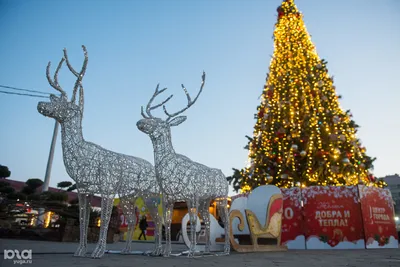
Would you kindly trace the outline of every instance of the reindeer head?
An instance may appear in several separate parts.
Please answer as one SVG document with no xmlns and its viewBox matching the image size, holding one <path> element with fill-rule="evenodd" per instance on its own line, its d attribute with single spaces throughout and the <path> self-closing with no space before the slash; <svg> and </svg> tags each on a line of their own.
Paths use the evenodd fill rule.
<svg viewBox="0 0 400 267">
<path fill-rule="evenodd" d="M 82 80 L 85 73 L 88 61 L 88 57 L 86 48 L 82 45 L 85 57 L 83 65 L 81 70 L 79 73 L 74 70 L 69 62 L 66 49 L 64 49 L 64 56 L 59 63 L 54 76 L 53 81 L 50 76 L 50 70 L 51 62 L 49 62 L 46 70 L 46 74 L 49 84 L 55 89 L 61 93 L 60 97 L 53 95 L 50 96 L 50 102 L 39 102 L 37 108 L 39 113 L 46 116 L 56 119 L 60 123 L 64 122 L 78 115 L 83 116 L 84 96 L 84 90 L 82 84 Z M 71 100 L 72 101 L 68 101 L 67 94 L 61 87 L 58 82 L 58 73 L 61 68 L 65 60 L 69 69 L 77 78 L 75 85 L 73 89 L 73 94 Z M 75 103 L 76 95 L 79 87 L 79 103 L 77 104 Z"/>
<path fill-rule="evenodd" d="M 164 92 L 167 88 L 159 90 L 159 84 L 158 84 L 154 93 L 146 107 L 147 116 L 144 112 L 143 105 L 141 111 L 143 118 L 137 122 L 137 126 L 139 130 L 147 134 L 151 137 L 156 137 L 165 130 L 169 130 L 171 126 L 176 126 L 180 124 L 186 120 L 186 116 L 178 116 L 194 104 L 198 98 L 204 86 L 205 80 L 205 74 L 203 71 L 201 86 L 199 92 L 193 101 L 182 83 L 182 87 L 186 95 L 188 101 L 188 105 L 180 111 L 171 114 L 166 110 L 165 103 L 171 99 L 173 95 L 170 95 L 167 99 L 160 103 L 154 106 L 151 105 L 156 96 Z M 151 113 L 151 111 L 160 107 L 163 106 L 164 113 L 167 115 L 167 119 L 165 120 L 155 117 Z"/>
</svg>

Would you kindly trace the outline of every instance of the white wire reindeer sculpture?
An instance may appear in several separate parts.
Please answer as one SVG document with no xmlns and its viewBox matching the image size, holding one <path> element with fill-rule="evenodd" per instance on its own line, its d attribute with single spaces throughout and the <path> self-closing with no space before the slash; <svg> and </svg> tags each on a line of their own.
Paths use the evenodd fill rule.
<svg viewBox="0 0 400 267">
<path fill-rule="evenodd" d="M 171 239 L 170 228 L 174 202 L 181 200 L 186 201 L 189 210 L 191 231 L 190 236 L 191 245 L 189 252 L 189 256 L 193 256 L 195 252 L 196 242 L 196 230 L 197 214 L 199 210 L 205 224 L 206 234 L 206 240 L 205 251 L 207 254 L 210 250 L 210 215 L 209 211 L 210 203 L 213 199 L 216 199 L 220 213 L 224 221 L 225 229 L 225 237 L 224 254 L 230 253 L 228 211 L 227 206 L 228 183 L 224 175 L 221 170 L 211 168 L 193 161 L 184 155 L 178 154 L 174 151 L 171 140 L 171 126 L 177 126 L 186 120 L 186 116 L 176 116 L 182 113 L 194 104 L 202 91 L 205 80 L 205 73 L 203 72 L 201 88 L 196 98 L 192 100 L 183 84 L 182 87 L 186 95 L 188 102 L 187 106 L 178 112 L 171 114 L 165 109 L 165 103 L 171 99 L 172 95 L 158 105 L 151 106 L 154 98 L 163 92 L 168 88 L 160 90 L 158 85 L 146 108 L 147 116 L 144 112 L 142 106 L 142 113 L 143 119 L 137 122 L 138 129 L 145 133 L 150 137 L 153 144 L 156 175 L 161 190 L 163 195 L 164 213 L 164 220 L 166 232 L 166 246 L 164 252 L 164 256 L 170 256 L 171 252 Z M 163 106 L 164 112 L 167 116 L 166 120 L 155 117 L 150 112 L 158 107 Z"/>
<path fill-rule="evenodd" d="M 140 158 L 124 155 L 107 150 L 96 144 L 84 140 L 81 127 L 84 104 L 84 90 L 82 84 L 82 80 L 85 74 L 88 61 L 88 56 L 85 46 L 82 46 L 85 58 L 80 72 L 75 71 L 69 62 L 66 49 L 64 49 L 64 56 L 59 63 L 54 75 L 54 80 L 50 76 L 50 61 L 47 67 L 46 74 L 49 84 L 55 89 L 60 92 L 61 96 L 50 95 L 50 102 L 39 102 L 37 109 L 42 115 L 56 119 L 61 125 L 63 159 L 66 170 L 69 175 L 76 183 L 78 194 L 80 212 L 79 216 L 80 224 L 80 244 L 74 255 L 79 256 L 85 256 L 87 248 L 87 234 L 90 211 L 89 194 L 100 194 L 102 199 L 101 206 L 101 223 L 98 243 L 91 256 L 98 259 L 104 255 L 106 246 L 107 234 L 114 198 L 117 194 L 121 197 L 122 207 L 128 219 L 129 226 L 127 243 L 124 252 L 128 253 L 130 249 L 131 236 L 136 220 L 134 210 L 135 199 L 139 196 L 146 198 L 159 195 L 159 188 L 155 176 L 155 171 L 152 164 Z M 72 100 L 68 101 L 66 92 L 61 87 L 58 82 L 58 73 L 62 66 L 65 61 L 69 69 L 77 78 L 73 89 Z M 156 225 L 156 245 L 154 253 L 159 254 L 162 248 L 160 234 L 161 220 L 154 208 L 149 208 Z M 79 88 L 79 103 L 75 104 L 76 94 Z"/>
</svg>

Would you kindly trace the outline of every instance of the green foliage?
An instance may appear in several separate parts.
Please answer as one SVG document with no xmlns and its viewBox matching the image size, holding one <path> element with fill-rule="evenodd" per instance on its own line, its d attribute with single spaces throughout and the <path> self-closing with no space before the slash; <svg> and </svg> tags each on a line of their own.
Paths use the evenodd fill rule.
<svg viewBox="0 0 400 267">
<path fill-rule="evenodd" d="M 24 194 L 20 192 L 16 192 L 8 194 L 7 198 L 13 200 L 17 200 L 19 199 L 21 201 L 25 201 L 27 198 L 28 197 Z"/>
<path fill-rule="evenodd" d="M 27 195 L 27 200 L 32 201 L 39 201 L 40 199 L 40 195 L 38 194 L 31 194 Z"/>
<path fill-rule="evenodd" d="M 43 181 L 37 178 L 31 178 L 26 181 L 26 185 L 31 188 L 35 190 L 43 184 Z"/>
<path fill-rule="evenodd" d="M 244 149 L 249 150 L 249 145 L 253 140 L 254 139 L 246 135 L 245 137 L 248 139 L 248 143 L 244 148 Z"/>
<path fill-rule="evenodd" d="M 36 190 L 35 189 L 28 186 L 25 186 L 20 192 L 24 194 L 25 195 L 30 195 L 34 194 Z"/>
<path fill-rule="evenodd" d="M 40 195 L 41 202 L 42 201 L 44 201 L 50 198 L 50 195 L 53 193 L 50 191 L 44 191 L 46 192 L 42 192 Z"/>
<path fill-rule="evenodd" d="M 77 189 L 76 184 L 74 184 L 70 186 L 66 191 L 70 192 L 76 190 Z"/>
<path fill-rule="evenodd" d="M 68 206 L 64 203 L 57 200 L 55 201 L 50 200 L 52 201 L 47 201 L 41 204 L 47 210 L 52 211 L 57 213 L 61 211 L 59 210 L 65 210 L 67 207 Z"/>
<path fill-rule="evenodd" d="M 11 186 L 10 185 L 8 182 L 0 180 L 0 188 L 3 187 Z"/>
<path fill-rule="evenodd" d="M 51 195 L 51 196 L 49 200 L 53 201 L 66 202 L 68 199 L 68 195 L 66 193 L 62 192 L 53 192 Z"/>
<path fill-rule="evenodd" d="M 361 182 L 365 184 L 376 183 L 371 173 L 374 159 L 366 155 L 366 150 L 356 136 L 358 126 L 352 118 L 350 110 L 342 110 L 338 102 L 341 96 L 337 94 L 333 78 L 328 74 L 327 61 L 319 57 L 308 33 L 303 20 L 292 1 L 284 1 L 278 10 L 279 14 L 274 33 L 274 51 L 259 105 L 255 117 L 257 121 L 254 127 L 253 138 L 247 136 L 248 142 L 245 148 L 249 150 L 249 164 L 241 172 L 237 171 L 227 179 L 237 187 L 241 183 L 241 188 L 247 191 L 265 184 L 270 184 L 285 188 L 294 186 L 333 185 L 355 185 Z"/>
<path fill-rule="evenodd" d="M 62 215 L 66 218 L 74 218 L 78 219 L 79 217 L 79 205 L 75 204 L 70 205 L 65 207 L 67 208 L 63 209 L 63 214 L 59 214 Z"/>
<path fill-rule="evenodd" d="M 0 181 L 0 195 L 4 195 L 8 196 L 7 195 L 15 192 L 15 189 L 12 187 L 11 187 L 9 183 L 5 181 Z"/>
<path fill-rule="evenodd" d="M 68 199 L 68 195 L 64 192 L 55 192 L 47 191 L 40 194 L 40 198 L 42 202 L 56 201 L 57 202 L 66 202 Z"/>
<path fill-rule="evenodd" d="M 57 185 L 58 188 L 68 188 L 72 186 L 72 182 L 68 181 L 61 181 L 63 182 L 59 182 Z"/>
<path fill-rule="evenodd" d="M 321 242 L 326 243 L 329 241 L 328 236 L 324 235 L 321 235 L 319 239 Z"/>
<path fill-rule="evenodd" d="M 34 178 L 27 180 L 25 185 L 20 192 L 16 192 L 10 185 L 8 182 L 0 180 L 0 194 L 5 201 L 2 201 L 0 208 L 0 213 L 2 217 L 7 217 L 10 211 L 7 207 L 11 207 L 14 208 L 17 200 L 20 202 L 28 201 L 30 206 L 34 209 L 43 208 L 47 211 L 51 211 L 61 216 L 64 221 L 69 218 L 79 219 L 79 210 L 78 199 L 72 200 L 69 205 L 67 204 L 68 198 L 68 194 L 64 191 L 56 192 L 48 191 L 40 193 L 36 192 L 39 187 L 43 185 L 43 181 L 39 179 Z M 67 188 L 67 191 L 72 191 L 76 189 L 76 184 L 72 184 L 72 182 L 64 181 L 57 184 L 58 188 Z M 90 216 L 92 225 L 96 225 L 97 219 L 101 214 L 97 211 L 91 210 Z"/>
<path fill-rule="evenodd" d="M 0 187 L 0 193 L 6 195 L 10 194 L 15 192 L 15 189 L 10 186 L 3 186 L 5 187 Z"/>
<path fill-rule="evenodd" d="M 238 169 L 232 168 L 232 169 L 234 172 L 232 176 L 226 177 L 226 178 L 230 185 L 233 185 L 233 188 L 235 192 L 238 192 L 241 187 L 242 176 L 240 171 Z"/>
<path fill-rule="evenodd" d="M 11 176 L 11 173 L 7 166 L 0 165 L 0 178 L 6 178 Z"/>
</svg>

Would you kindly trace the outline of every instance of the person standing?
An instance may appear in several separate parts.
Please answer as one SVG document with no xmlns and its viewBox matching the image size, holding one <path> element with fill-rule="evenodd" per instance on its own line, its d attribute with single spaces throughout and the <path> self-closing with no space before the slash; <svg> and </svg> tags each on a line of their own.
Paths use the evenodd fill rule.
<svg viewBox="0 0 400 267">
<path fill-rule="evenodd" d="M 146 217 L 147 216 L 143 215 L 139 223 L 139 227 L 141 231 L 141 234 L 140 234 L 138 239 L 141 240 L 142 235 L 143 236 L 145 241 L 146 239 L 147 241 L 146 236 L 146 230 L 148 226 Z"/>
</svg>

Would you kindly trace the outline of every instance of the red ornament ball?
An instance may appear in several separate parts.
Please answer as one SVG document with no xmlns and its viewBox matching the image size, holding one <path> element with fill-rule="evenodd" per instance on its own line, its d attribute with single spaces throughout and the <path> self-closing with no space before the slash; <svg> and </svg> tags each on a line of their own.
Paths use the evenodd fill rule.
<svg viewBox="0 0 400 267">
<path fill-rule="evenodd" d="M 273 96 L 273 90 L 268 90 L 267 93 L 268 98 L 271 99 Z"/>
<path fill-rule="evenodd" d="M 375 176 L 374 178 L 373 174 L 369 174 L 368 177 L 368 179 L 372 182 L 376 181 L 375 180 Z"/>
</svg>

